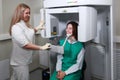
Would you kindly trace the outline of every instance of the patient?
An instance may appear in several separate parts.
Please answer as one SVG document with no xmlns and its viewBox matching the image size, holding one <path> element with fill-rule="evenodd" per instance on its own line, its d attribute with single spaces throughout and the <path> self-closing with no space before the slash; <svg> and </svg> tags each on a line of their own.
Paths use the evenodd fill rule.
<svg viewBox="0 0 120 80">
<path fill-rule="evenodd" d="M 68 24 L 67 22 L 66 30 L 66 34 L 67 38 L 59 41 L 59 45 L 62 46 L 64 46 L 64 53 L 62 54 L 58 54 L 57 57 L 56 69 L 53 73 L 50 78 L 50 80 L 81 80 L 82 76 L 82 69 L 84 58 L 84 48 L 82 43 L 78 41 L 77 34 L 77 30 L 78 24 L 76 22 L 72 21 L 71 20 Z"/>
</svg>

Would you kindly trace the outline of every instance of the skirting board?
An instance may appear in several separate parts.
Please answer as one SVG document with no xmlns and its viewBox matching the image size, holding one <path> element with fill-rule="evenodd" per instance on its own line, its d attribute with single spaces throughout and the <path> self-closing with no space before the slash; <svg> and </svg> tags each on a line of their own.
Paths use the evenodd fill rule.
<svg viewBox="0 0 120 80">
<path fill-rule="evenodd" d="M 11 36 L 8 34 L 0 34 L 0 41 L 3 40 L 11 39 Z"/>
</svg>

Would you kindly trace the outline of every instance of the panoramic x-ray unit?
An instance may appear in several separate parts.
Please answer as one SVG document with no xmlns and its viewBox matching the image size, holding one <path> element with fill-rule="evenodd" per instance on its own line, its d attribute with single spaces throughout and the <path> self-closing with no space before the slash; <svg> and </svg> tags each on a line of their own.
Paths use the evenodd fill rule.
<svg viewBox="0 0 120 80">
<path fill-rule="evenodd" d="M 44 0 L 44 5 L 43 9 L 40 10 L 41 18 L 41 20 L 45 20 L 45 24 L 46 28 L 45 30 L 41 31 L 41 36 L 45 38 L 49 38 L 52 42 L 53 39 L 53 43 L 55 42 L 54 40 L 58 40 L 56 39 L 62 36 L 65 36 L 64 32 L 66 27 L 66 24 L 70 21 L 75 21 L 79 24 L 78 29 L 78 40 L 86 44 L 85 47 L 86 51 L 85 53 L 85 57 L 87 65 L 87 68 L 85 74 L 85 80 L 89 80 L 99 78 L 97 79 L 106 80 L 115 80 L 113 74 L 113 70 L 111 60 L 112 57 L 110 57 L 113 53 L 113 32 L 112 27 L 113 29 L 112 12 L 112 1 L 110 0 L 59 0 Z M 52 73 L 55 67 L 56 59 L 56 54 L 50 53 L 49 58 L 49 65 L 51 73 Z M 57 47 L 58 46 L 53 46 L 53 48 Z"/>
</svg>

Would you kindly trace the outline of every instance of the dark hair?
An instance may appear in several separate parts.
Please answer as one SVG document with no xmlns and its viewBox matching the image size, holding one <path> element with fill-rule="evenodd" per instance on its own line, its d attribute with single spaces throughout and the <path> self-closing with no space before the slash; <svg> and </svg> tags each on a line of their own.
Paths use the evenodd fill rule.
<svg viewBox="0 0 120 80">
<path fill-rule="evenodd" d="M 78 28 L 78 23 L 74 21 L 71 21 L 67 23 L 67 27 L 70 23 L 71 24 L 73 29 L 72 33 L 72 37 L 73 35 L 77 41 L 78 39 L 78 33 L 77 26 Z"/>
</svg>

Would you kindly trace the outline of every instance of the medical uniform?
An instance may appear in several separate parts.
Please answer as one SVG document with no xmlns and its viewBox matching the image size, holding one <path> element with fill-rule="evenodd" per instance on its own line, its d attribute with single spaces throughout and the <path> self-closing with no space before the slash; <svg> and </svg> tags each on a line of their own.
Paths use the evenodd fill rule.
<svg viewBox="0 0 120 80">
<path fill-rule="evenodd" d="M 25 22 L 21 20 L 20 22 L 15 24 L 14 26 L 13 24 L 12 31 L 12 36 L 13 48 L 10 60 L 10 65 L 12 65 L 13 71 L 13 73 L 11 77 L 11 80 L 29 80 L 29 68 L 28 63 L 29 65 L 32 61 L 32 50 L 29 50 L 22 47 L 31 42 L 32 44 L 34 41 L 34 36 L 35 38 L 34 33 L 35 33 L 33 29 L 32 28 L 28 28 L 25 23 Z"/>
<path fill-rule="evenodd" d="M 56 78 L 57 74 L 57 71 L 61 70 L 65 72 L 66 74 L 66 76 L 62 79 L 65 80 L 80 80 L 80 79 L 82 75 L 81 71 L 83 63 L 84 57 L 84 51 L 83 44 L 81 42 L 77 41 L 70 42 L 69 40 L 68 40 L 65 45 L 64 48 L 64 54 L 62 55 L 59 54 L 57 57 L 56 70 L 56 72 L 55 70 L 50 79 L 51 80 L 60 80 Z M 63 45 L 64 41 L 65 40 L 61 40 L 60 43 L 60 45 Z"/>
</svg>

